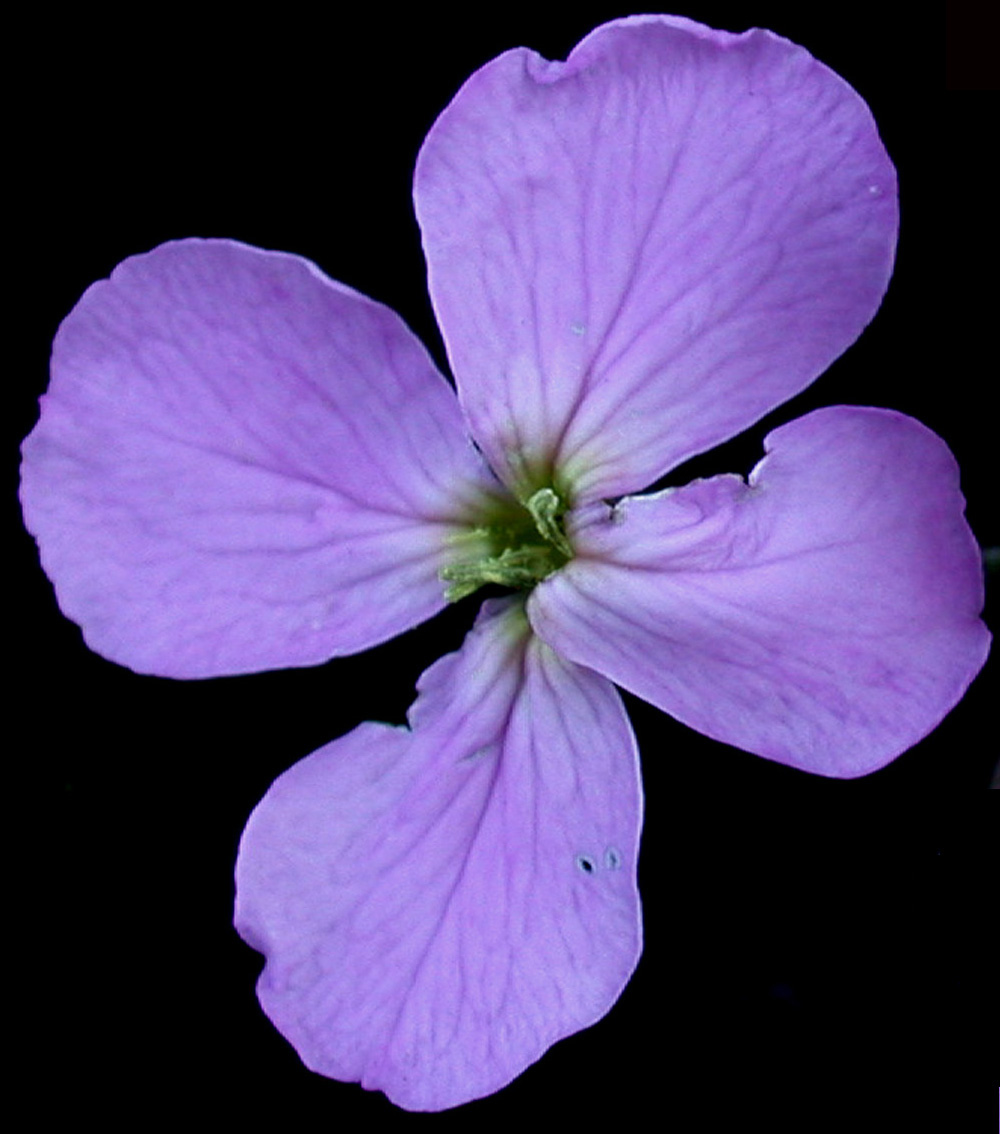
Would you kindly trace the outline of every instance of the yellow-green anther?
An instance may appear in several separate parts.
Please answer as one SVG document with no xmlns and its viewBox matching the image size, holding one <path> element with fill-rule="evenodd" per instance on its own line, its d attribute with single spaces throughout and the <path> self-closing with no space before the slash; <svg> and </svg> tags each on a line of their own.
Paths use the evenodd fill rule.
<svg viewBox="0 0 1000 1134">
<path fill-rule="evenodd" d="M 556 570 L 548 547 L 530 545 L 518 548 L 506 548 L 500 555 L 446 566 L 440 570 L 439 577 L 452 585 L 446 589 L 445 596 L 448 601 L 456 601 L 472 593 L 481 586 L 491 583 L 517 589 L 530 587 Z"/>
<path fill-rule="evenodd" d="M 451 602 L 458 601 L 485 585 L 494 584 L 514 589 L 530 589 L 564 566 L 572 557 L 572 549 L 563 531 L 562 519 L 565 509 L 562 499 L 551 487 L 535 491 L 525 503 L 520 504 L 513 500 L 499 508 L 485 511 L 478 523 L 450 537 L 449 542 L 460 557 L 458 561 L 441 568 L 439 578 L 448 584 L 444 597 Z"/>
<path fill-rule="evenodd" d="M 568 559 L 572 556 L 572 550 L 565 536 L 561 522 L 565 509 L 562 500 L 552 488 L 546 487 L 535 492 L 526 502 L 526 506 L 534 521 L 536 528 L 546 541 L 552 545 Z"/>
</svg>

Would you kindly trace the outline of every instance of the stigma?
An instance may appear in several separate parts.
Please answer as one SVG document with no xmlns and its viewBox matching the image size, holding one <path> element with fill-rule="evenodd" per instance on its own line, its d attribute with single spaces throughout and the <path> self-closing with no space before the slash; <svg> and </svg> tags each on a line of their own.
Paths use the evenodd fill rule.
<svg viewBox="0 0 1000 1134">
<path fill-rule="evenodd" d="M 511 499 L 499 506 L 494 502 L 478 523 L 450 540 L 459 550 L 460 558 L 440 570 L 439 578 L 448 585 L 443 593 L 448 602 L 456 602 L 490 583 L 517 590 L 529 590 L 564 566 L 573 556 L 573 550 L 565 532 L 564 517 L 568 509 L 564 499 L 553 487 L 542 487 L 534 492 L 522 503 Z"/>
</svg>

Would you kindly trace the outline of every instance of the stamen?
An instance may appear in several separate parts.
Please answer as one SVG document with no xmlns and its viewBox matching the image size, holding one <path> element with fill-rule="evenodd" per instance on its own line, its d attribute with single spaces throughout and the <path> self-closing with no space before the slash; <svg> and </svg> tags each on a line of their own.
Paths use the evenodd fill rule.
<svg viewBox="0 0 1000 1134">
<path fill-rule="evenodd" d="M 549 549 L 542 545 L 531 545 L 518 548 L 505 548 L 501 555 L 444 566 L 439 572 L 439 579 L 454 584 L 445 591 L 446 600 L 454 602 L 472 593 L 480 587 L 489 583 L 515 588 L 530 587 L 553 572 L 557 567 L 552 563 Z"/>
<path fill-rule="evenodd" d="M 439 579 L 450 584 L 445 590 L 445 598 L 450 602 L 456 602 L 475 592 L 481 585 L 494 584 L 515 589 L 530 589 L 551 575 L 572 558 L 572 548 L 563 531 L 562 518 L 566 510 L 562 499 L 554 489 L 548 487 L 537 490 L 523 505 L 511 500 L 508 507 L 480 518 L 479 524 L 451 537 L 450 542 L 457 547 L 465 547 L 465 557 L 439 570 Z"/>
<path fill-rule="evenodd" d="M 534 521 L 536 528 L 546 541 L 568 558 L 572 557 L 572 550 L 563 531 L 561 520 L 565 510 L 562 500 L 552 488 L 546 487 L 535 492 L 526 502 L 526 506 Z"/>
</svg>

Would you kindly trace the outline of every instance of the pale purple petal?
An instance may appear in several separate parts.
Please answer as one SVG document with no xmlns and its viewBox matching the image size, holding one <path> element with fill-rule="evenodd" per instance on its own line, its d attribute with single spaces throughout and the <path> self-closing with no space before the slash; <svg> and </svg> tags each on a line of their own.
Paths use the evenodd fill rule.
<svg viewBox="0 0 1000 1134">
<path fill-rule="evenodd" d="M 879 768 L 930 732 L 960 698 L 987 656 L 990 635 L 978 617 L 983 598 L 981 556 L 964 518 L 957 465 L 943 441 L 917 421 L 889 410 L 834 406 L 810 414 L 772 432 L 764 442 L 768 453 L 749 478 L 722 476 L 651 496 L 624 499 L 613 511 L 597 503 L 586 510 L 573 534 L 580 556 L 536 589 L 527 607 L 534 627 L 562 655 L 597 671 L 709 736 L 795 767 L 832 776 L 854 777 Z"/>
<path fill-rule="evenodd" d="M 492 479 L 467 439 L 456 399 L 421 345 L 394 312 L 328 279 L 306 259 L 222 240 L 183 240 L 127 260 L 88 290 L 61 326 L 53 347 L 52 380 L 36 427 L 24 444 L 22 499 L 26 518 L 65 613 L 80 624 L 91 648 L 140 672 L 195 677 L 313 663 L 366 648 L 428 618 L 444 604 L 437 571 L 445 561 L 445 543 L 476 493 L 488 491 Z"/>
<path fill-rule="evenodd" d="M 528 632 L 522 606 L 489 603 L 459 653 L 442 658 L 423 675 L 411 717 L 412 730 L 367 723 L 303 760 L 278 779 L 250 818 L 240 847 L 236 925 L 243 938 L 269 958 L 257 988 L 263 1008 L 313 1071 L 382 1091 L 396 1104 L 412 1110 L 442 1110 L 500 1089 L 561 1037 L 592 1024 L 610 1009 L 637 963 L 642 936 L 635 875 L 642 802 L 634 740 L 616 690 L 603 678 L 565 662 Z"/>
<path fill-rule="evenodd" d="M 418 160 L 414 193 L 429 267 L 431 291 L 471 429 L 495 471 L 522 495 L 557 470 L 579 501 L 641 489 L 684 459 L 733 435 L 808 384 L 851 344 L 873 315 L 891 276 L 897 221 L 895 174 L 865 103 L 845 82 L 798 46 L 759 28 L 736 37 L 677 17 L 647 16 L 614 22 L 594 31 L 560 64 L 521 48 L 498 57 L 470 78 L 430 131 Z"/>
</svg>

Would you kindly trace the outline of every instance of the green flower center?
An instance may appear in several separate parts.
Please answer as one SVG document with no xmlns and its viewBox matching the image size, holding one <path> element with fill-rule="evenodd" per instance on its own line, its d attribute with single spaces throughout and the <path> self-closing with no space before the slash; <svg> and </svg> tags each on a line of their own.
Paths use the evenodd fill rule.
<svg viewBox="0 0 1000 1134">
<path fill-rule="evenodd" d="M 474 592 L 480 587 L 490 583 L 517 589 L 530 589 L 566 564 L 574 554 L 565 534 L 563 520 L 567 507 L 561 496 L 550 486 L 536 491 L 522 504 L 512 500 L 494 506 L 481 523 L 453 539 L 453 543 L 467 546 L 469 556 L 439 570 L 439 579 L 450 584 L 445 590 L 445 599 L 454 603 Z"/>
</svg>

